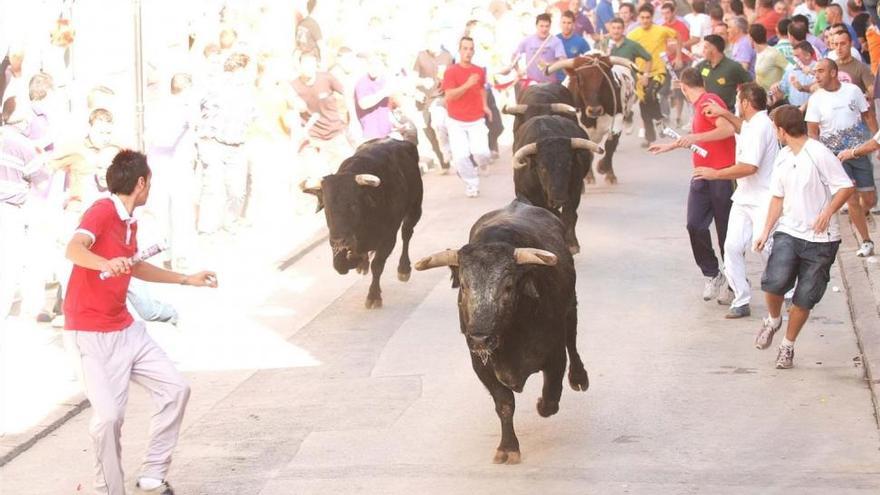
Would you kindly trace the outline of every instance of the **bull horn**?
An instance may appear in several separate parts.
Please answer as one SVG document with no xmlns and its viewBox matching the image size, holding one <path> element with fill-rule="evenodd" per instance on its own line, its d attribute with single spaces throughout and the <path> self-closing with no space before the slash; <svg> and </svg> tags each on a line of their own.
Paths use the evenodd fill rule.
<svg viewBox="0 0 880 495">
<path fill-rule="evenodd" d="M 604 149 L 598 144 L 587 139 L 579 138 L 571 138 L 571 145 L 572 149 L 584 149 L 599 154 L 604 154 Z"/>
<path fill-rule="evenodd" d="M 609 60 L 613 63 L 611 64 L 624 66 L 633 69 L 637 69 L 634 63 L 630 60 L 622 57 L 616 56 L 609 56 Z"/>
<path fill-rule="evenodd" d="M 537 152 L 537 143 L 529 143 L 518 149 L 513 156 L 513 168 L 518 169 L 523 167 L 527 165 L 528 163 L 527 157 L 532 155 Z"/>
<path fill-rule="evenodd" d="M 545 75 L 548 75 L 561 69 L 573 69 L 574 67 L 575 59 L 564 59 L 555 62 L 547 66 L 544 70 Z"/>
<path fill-rule="evenodd" d="M 505 105 L 502 110 L 502 113 L 514 115 L 520 115 L 525 113 L 529 105 L 521 104 L 516 104 L 514 105 Z"/>
<path fill-rule="evenodd" d="M 306 179 L 301 182 L 299 186 L 302 192 L 310 194 L 316 194 L 320 192 L 322 188 L 321 181 L 314 179 Z"/>
<path fill-rule="evenodd" d="M 570 105 L 562 103 L 551 103 L 550 106 L 551 111 L 558 113 L 569 113 L 573 114 L 577 112 L 576 108 Z"/>
<path fill-rule="evenodd" d="M 514 256 L 517 264 L 533 264 L 549 266 L 556 266 L 558 259 L 554 253 L 548 251 L 534 248 L 516 248 L 514 251 Z"/>
<path fill-rule="evenodd" d="M 375 175 L 369 174 L 358 174 L 355 176 L 355 180 L 360 186 L 378 187 L 381 183 L 381 179 Z"/>
<path fill-rule="evenodd" d="M 416 262 L 414 266 L 417 271 L 421 271 L 433 268 L 445 266 L 458 266 L 458 251 L 456 250 L 448 249 L 446 250 L 435 253 Z"/>
</svg>

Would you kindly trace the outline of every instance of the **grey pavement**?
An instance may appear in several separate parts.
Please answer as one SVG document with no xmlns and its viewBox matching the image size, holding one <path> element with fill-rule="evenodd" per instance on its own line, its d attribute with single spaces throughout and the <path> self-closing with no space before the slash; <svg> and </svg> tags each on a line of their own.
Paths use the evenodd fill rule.
<svg viewBox="0 0 880 495">
<path fill-rule="evenodd" d="M 534 411 L 542 379 L 534 375 L 518 398 L 515 422 L 523 454 L 520 466 L 497 466 L 490 463 L 501 432 L 491 399 L 474 375 L 458 325 L 455 298 L 446 269 L 415 273 L 407 285 L 384 276 L 384 309 L 364 310 L 368 278 L 333 273 L 327 245 L 320 245 L 283 272 L 235 270 L 219 274 L 226 283 L 217 292 L 174 290 L 191 305 L 185 330 L 157 329 L 154 334 L 186 371 L 194 389 L 170 478 L 179 494 L 260 495 L 347 493 L 555 493 L 872 494 L 880 492 L 880 437 L 840 271 L 835 265 L 830 288 L 799 339 L 794 370 L 774 370 L 775 350 L 755 351 L 751 342 L 766 309 L 757 290 L 751 319 L 723 320 L 724 307 L 700 299 L 703 280 L 692 259 L 683 221 L 690 163 L 684 151 L 654 158 L 639 150 L 636 138 L 626 135 L 616 160 L 620 185 L 589 187 L 581 207 L 578 233 L 583 252 L 575 257 L 578 274 L 579 347 L 592 381 L 588 392 L 564 391 L 559 414 L 545 420 Z M 66 423 L 1 469 L 3 494 L 89 493 L 93 452 L 87 434 L 88 410 Z M 412 241 L 412 258 L 465 243 L 469 226 L 483 213 L 508 203 L 513 193 L 507 153 L 484 181 L 480 199 L 466 200 L 457 177 L 426 176 L 425 214 Z M 123 459 L 132 484 L 145 444 L 150 399 L 134 386 L 124 433 Z M 756 284 L 761 272 L 755 257 L 749 278 Z"/>
</svg>

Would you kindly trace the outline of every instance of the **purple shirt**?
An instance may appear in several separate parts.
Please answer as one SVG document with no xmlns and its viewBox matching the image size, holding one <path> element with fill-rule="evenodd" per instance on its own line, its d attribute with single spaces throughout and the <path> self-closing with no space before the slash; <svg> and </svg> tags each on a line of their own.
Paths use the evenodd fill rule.
<svg viewBox="0 0 880 495">
<path fill-rule="evenodd" d="M 363 130 L 363 138 L 367 140 L 387 137 L 392 131 L 391 119 L 390 102 L 389 98 L 384 98 L 375 105 L 369 108 L 362 108 L 359 102 L 361 98 L 375 94 L 382 90 L 385 86 L 386 82 L 384 77 L 380 77 L 374 80 L 367 75 L 363 77 L 357 82 L 355 87 L 356 111 L 357 117 Z"/>
<path fill-rule="evenodd" d="M 41 160 L 37 160 L 37 154 L 34 144 L 11 126 L 0 127 L 0 203 L 6 203 L 14 205 L 22 205 L 26 201 L 31 185 L 47 180 L 48 175 L 44 168 Z"/>
<path fill-rule="evenodd" d="M 748 36 L 743 36 L 733 44 L 731 55 L 731 59 L 742 64 L 747 64 L 748 70 L 753 78 L 755 74 L 756 53 Z"/>
<path fill-rule="evenodd" d="M 557 82 L 556 75 L 546 76 L 538 65 L 539 60 L 545 64 L 549 64 L 557 60 L 566 58 L 564 47 L 559 38 L 553 35 L 548 35 L 548 39 L 542 40 L 536 35 L 530 35 L 521 41 L 514 54 L 524 56 L 525 61 L 528 65 L 526 71 L 528 78 L 538 83 Z M 536 55 L 540 48 L 540 54 Z"/>
</svg>

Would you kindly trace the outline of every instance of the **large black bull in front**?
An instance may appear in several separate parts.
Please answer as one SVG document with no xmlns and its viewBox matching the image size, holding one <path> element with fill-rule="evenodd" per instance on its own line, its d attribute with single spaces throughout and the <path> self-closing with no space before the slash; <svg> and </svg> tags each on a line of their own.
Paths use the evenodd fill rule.
<svg viewBox="0 0 880 495">
<path fill-rule="evenodd" d="M 575 232 L 577 214 L 584 178 L 590 169 L 594 152 L 602 153 L 602 149 L 587 139 L 587 134 L 577 123 L 566 117 L 551 115 L 532 117 L 518 129 L 515 135 L 513 160 L 515 192 L 518 197 L 527 199 L 531 204 L 548 209 L 559 215 L 565 227 L 565 238 L 572 253 L 579 253 L 579 244 Z"/>
<path fill-rule="evenodd" d="M 506 207 L 483 215 L 471 229 L 469 243 L 459 249 L 439 252 L 417 262 L 416 269 L 421 270 L 442 266 L 452 267 L 453 287 L 459 287 L 458 302 L 460 325 L 470 351 L 473 369 L 493 397 L 502 428 L 502 437 L 493 462 L 513 464 L 520 462 L 519 444 L 513 425 L 515 402 L 513 392 L 521 392 L 529 376 L 539 371 L 545 376 L 542 394 L 537 403 L 538 413 L 546 418 L 558 411 L 566 365 L 566 350 L 571 361 L 568 377 L 570 386 L 575 390 L 585 391 L 589 385 L 588 375 L 576 348 L 577 326 L 576 276 L 572 256 L 567 249 L 564 226 L 553 214 L 543 209 L 515 200 Z"/>
<path fill-rule="evenodd" d="M 605 139 L 603 145 L 605 152 L 597 167 L 597 172 L 605 174 L 606 183 L 614 184 L 618 181 L 613 169 L 613 158 L 625 120 L 630 121 L 632 117 L 632 108 L 636 100 L 634 79 L 632 73 L 635 67 L 631 61 L 618 57 L 609 57 L 597 55 L 586 55 L 555 62 L 546 68 L 547 73 L 565 69 L 569 79 L 568 87 L 574 99 L 574 105 L 581 111 L 580 120 L 592 140 L 598 143 Z"/>
<path fill-rule="evenodd" d="M 343 161 L 336 174 L 327 175 L 317 184 L 301 184 L 302 190 L 319 198 L 318 210 L 324 208 L 329 234 L 329 240 L 333 254 L 333 267 L 342 275 L 353 269 L 365 274 L 371 269 L 372 281 L 366 301 L 367 309 L 382 307 L 380 280 L 386 260 L 395 246 L 398 228 L 403 242 L 397 277 L 404 282 L 410 278 L 411 268 L 408 250 L 414 227 L 420 218 L 423 189 L 416 146 L 410 142 L 391 139 L 370 141 L 361 145 L 352 156 Z"/>
</svg>

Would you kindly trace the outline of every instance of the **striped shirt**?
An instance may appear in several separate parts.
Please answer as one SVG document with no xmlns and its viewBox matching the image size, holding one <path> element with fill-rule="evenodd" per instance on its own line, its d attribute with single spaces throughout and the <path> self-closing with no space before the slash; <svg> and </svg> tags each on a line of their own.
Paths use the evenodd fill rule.
<svg viewBox="0 0 880 495">
<path fill-rule="evenodd" d="M 0 202 L 18 206 L 24 205 L 31 186 L 49 178 L 48 172 L 44 168 L 44 161 L 39 156 L 33 143 L 12 127 L 7 126 L 0 128 Z"/>
</svg>

